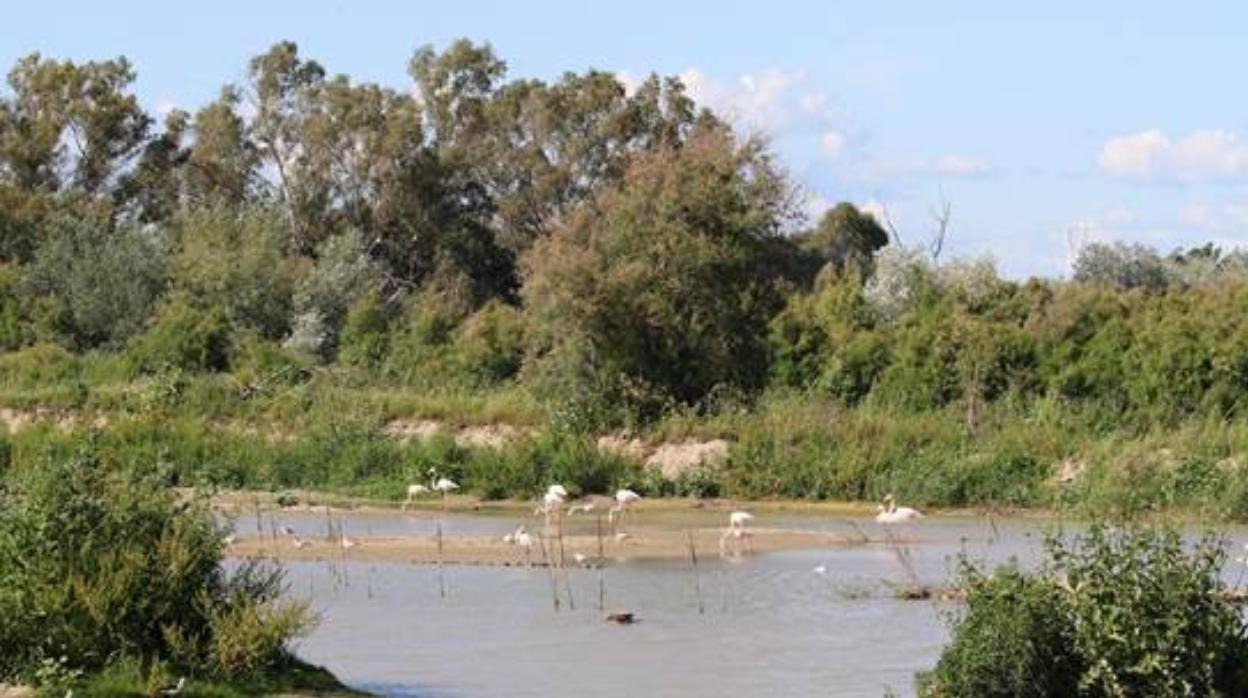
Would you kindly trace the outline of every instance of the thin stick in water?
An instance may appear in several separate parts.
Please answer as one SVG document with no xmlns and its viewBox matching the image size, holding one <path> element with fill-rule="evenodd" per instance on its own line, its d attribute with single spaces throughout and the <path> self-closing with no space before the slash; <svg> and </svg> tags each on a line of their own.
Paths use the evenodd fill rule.
<svg viewBox="0 0 1248 698">
<path fill-rule="evenodd" d="M 440 597 L 446 599 L 446 590 L 443 563 L 443 534 L 441 522 L 439 520 L 436 524 L 437 554 L 437 572 Z"/>
<path fill-rule="evenodd" d="M 699 615 L 705 615 L 705 608 L 701 590 L 697 556 L 692 531 L 687 529 L 688 546 L 694 582 L 694 587 L 698 605 Z"/>
<path fill-rule="evenodd" d="M 605 567 L 604 546 L 602 524 L 602 513 L 597 514 L 597 542 L 598 546 L 597 565 L 599 594 L 598 595 L 598 610 L 603 612 L 605 605 Z"/>
</svg>

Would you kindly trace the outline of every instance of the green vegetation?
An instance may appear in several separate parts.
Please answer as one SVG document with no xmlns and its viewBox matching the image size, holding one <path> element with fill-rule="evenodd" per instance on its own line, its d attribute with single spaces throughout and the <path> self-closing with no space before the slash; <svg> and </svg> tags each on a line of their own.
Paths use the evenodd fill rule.
<svg viewBox="0 0 1248 698">
<path fill-rule="evenodd" d="M 0 679 L 19 679 L 52 691 L 84 683 L 90 694 L 119 695 L 118 685 L 127 682 L 158 682 L 182 675 L 240 686 L 298 669 L 298 662 L 288 653 L 288 642 L 309 628 L 312 619 L 304 604 L 282 599 L 283 579 L 280 570 L 250 561 L 228 572 L 222 567 L 223 533 L 203 501 L 182 501 L 156 478 L 140 476 L 87 449 L 73 458 L 48 460 L 41 467 L 24 469 L 0 480 L 0 645 Z M 152 691 L 131 691 L 129 695 L 150 695 Z"/>
<path fill-rule="evenodd" d="M 1095 524 L 1087 534 L 1068 540 L 1050 538 L 1045 566 L 1036 573 L 1023 573 L 1010 564 L 989 575 L 964 562 L 963 581 L 968 590 L 967 607 L 954 626 L 954 635 L 934 671 L 922 678 L 924 695 L 969 698 L 1000 696 L 1235 696 L 1248 692 L 1248 629 L 1239 605 L 1225 597 L 1219 574 L 1227 560 L 1223 543 L 1208 537 L 1194 547 L 1186 546 L 1174 530 L 1135 528 L 1117 529 Z"/>
<path fill-rule="evenodd" d="M 158 125 L 131 94 L 134 72 L 124 59 L 78 63 L 28 56 L 12 70 L 0 103 L 0 395 L 13 471 L 23 473 L 94 442 L 118 468 L 174 484 L 272 488 L 308 487 L 394 498 L 434 465 L 485 497 L 530 496 L 550 476 L 597 491 L 625 484 L 654 493 L 718 493 L 728 496 L 869 499 L 891 490 L 919 505 L 1070 507 L 1133 513 L 1177 508 L 1219 518 L 1248 518 L 1248 254 L 1208 246 L 1165 254 L 1139 246 L 1091 244 L 1080 255 L 1071 281 L 1001 279 L 990 260 L 937 261 L 942 244 L 906 248 L 877 219 L 842 202 L 811 223 L 798 214 L 796 190 L 761 139 L 740 137 L 722 119 L 692 102 L 678 79 L 653 76 L 630 91 L 609 72 L 568 73 L 551 82 L 512 78 L 489 46 L 459 40 L 441 51 L 422 47 L 408 65 L 415 90 L 354 82 L 280 42 L 248 63 L 245 80 L 194 113 L 173 111 Z M 649 442 L 722 437 L 734 442 L 728 462 L 667 481 L 628 459 L 595 451 L 596 437 L 625 431 Z M 455 443 L 454 429 L 477 424 L 514 430 L 501 449 Z M 447 438 L 399 443 L 393 421 L 439 420 Z"/>
</svg>

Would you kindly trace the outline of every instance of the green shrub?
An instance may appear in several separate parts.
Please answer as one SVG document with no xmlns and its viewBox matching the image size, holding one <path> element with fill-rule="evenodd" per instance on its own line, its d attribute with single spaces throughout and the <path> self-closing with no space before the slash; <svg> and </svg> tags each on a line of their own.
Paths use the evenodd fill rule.
<svg viewBox="0 0 1248 698">
<path fill-rule="evenodd" d="M 1224 597 L 1219 575 L 1227 559 L 1223 543 L 1208 537 L 1189 547 L 1173 529 L 1111 528 L 1095 523 L 1086 533 L 1069 539 L 1050 537 L 1046 544 L 1046 565 L 1036 573 L 1024 573 L 1009 565 L 988 577 L 965 565 L 968 607 L 955 624 L 952 638 L 933 672 L 922 679 L 925 695 L 959 697 L 1051 695 L 1100 697 L 1127 696 L 1236 696 L 1248 694 L 1248 629 L 1238 605 Z"/>
<path fill-rule="evenodd" d="M 231 326 L 225 313 L 215 306 L 207 309 L 199 309 L 178 298 L 174 298 L 164 306 L 148 330 L 134 341 L 128 351 L 133 368 L 139 372 L 153 372 L 171 368 L 189 371 L 220 371 L 228 368 L 231 348 Z"/>
<path fill-rule="evenodd" d="M 925 695 L 953 698 L 1041 698 L 1078 695 L 1079 678 L 1085 670 L 1084 661 L 1076 649 L 1074 620 L 1066 595 L 1055 585 L 1024 573 L 1012 564 L 998 568 L 992 575 L 983 575 L 969 566 L 964 566 L 962 580 L 967 594 L 966 607 L 957 624 L 952 641 L 943 651 L 935 670 L 919 682 L 928 686 Z"/>
<path fill-rule="evenodd" d="M 113 230 L 98 222 L 61 218 L 47 233 L 48 239 L 38 250 L 26 276 L 26 287 L 31 296 L 51 298 L 49 318 L 44 324 L 55 328 L 74 348 L 117 347 L 142 330 L 164 288 L 166 279 L 166 253 L 158 234 L 136 226 L 128 226 Z"/>
<path fill-rule="evenodd" d="M 258 671 L 285 657 L 287 641 L 307 627 L 308 617 L 302 607 L 281 601 L 281 571 L 249 565 L 230 575 L 221 566 L 223 532 L 203 502 L 182 500 L 155 479 L 112 466 L 87 450 L 72 459 L 52 460 L 16 474 L 0 508 L 0 619 L 0 676 L 30 679 L 45 660 L 61 661 L 67 669 L 97 670 L 126 656 L 148 663 L 167 662 L 192 672 L 234 674 Z"/>
</svg>

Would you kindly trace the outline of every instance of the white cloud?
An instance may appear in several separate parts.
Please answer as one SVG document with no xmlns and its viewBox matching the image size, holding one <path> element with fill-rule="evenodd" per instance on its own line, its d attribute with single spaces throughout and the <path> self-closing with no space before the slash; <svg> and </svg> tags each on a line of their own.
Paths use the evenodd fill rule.
<svg viewBox="0 0 1248 698">
<path fill-rule="evenodd" d="M 991 169 L 988 164 L 978 159 L 957 155 L 946 155 L 932 162 L 930 166 L 930 173 L 955 177 L 979 177 L 989 174 Z"/>
<path fill-rule="evenodd" d="M 993 167 L 983 160 L 963 155 L 949 154 L 938 157 L 918 157 L 898 162 L 883 161 L 872 164 L 867 170 L 871 178 L 888 180 L 901 177 L 932 176 L 952 178 L 976 178 L 985 177 L 993 173 Z"/>
<path fill-rule="evenodd" d="M 1154 180 L 1192 182 L 1248 176 L 1248 146 L 1240 142 L 1234 134 L 1224 130 L 1198 130 L 1174 140 L 1158 129 L 1151 129 L 1109 139 L 1102 147 L 1098 157 L 1098 163 L 1103 171 L 1113 176 L 1148 181 Z"/>
<path fill-rule="evenodd" d="M 789 127 L 804 114 L 821 115 L 826 108 L 827 97 L 820 94 L 800 94 L 798 88 L 807 79 L 802 71 L 771 70 L 755 73 L 745 73 L 730 81 L 718 79 L 693 66 L 681 72 L 679 76 L 689 95 L 702 106 L 708 107 L 746 129 L 761 129 L 775 132 Z"/>
<path fill-rule="evenodd" d="M 841 155 L 844 149 L 845 143 L 845 136 L 837 131 L 827 131 L 821 137 L 820 144 L 823 151 L 829 158 L 836 159 Z"/>
</svg>

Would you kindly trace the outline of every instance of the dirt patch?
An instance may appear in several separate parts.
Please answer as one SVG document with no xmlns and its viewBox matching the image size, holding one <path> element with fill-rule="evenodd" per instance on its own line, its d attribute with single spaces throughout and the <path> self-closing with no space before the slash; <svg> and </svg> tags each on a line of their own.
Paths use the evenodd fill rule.
<svg viewBox="0 0 1248 698">
<path fill-rule="evenodd" d="M 596 442 L 597 449 L 602 452 L 633 459 L 637 461 L 644 461 L 651 451 L 650 447 L 641 439 L 622 434 L 610 434 L 599 437 Z"/>
<path fill-rule="evenodd" d="M 722 464 L 727 458 L 730 447 L 730 443 L 721 438 L 708 441 L 688 441 L 677 443 L 666 443 L 659 446 L 644 462 L 647 467 L 658 469 L 666 479 L 675 479 L 687 471 L 700 467 L 713 467 Z"/>
<path fill-rule="evenodd" d="M 537 432 L 533 430 L 525 430 L 506 424 L 498 424 L 471 426 L 456 430 L 441 421 L 429 419 L 400 419 L 390 420 L 383 429 L 384 434 L 403 443 L 418 442 L 425 442 L 441 434 L 450 434 L 457 445 L 467 448 L 484 448 L 501 449 L 523 438 L 534 436 Z"/>
<path fill-rule="evenodd" d="M 467 427 L 461 430 L 455 435 L 455 443 L 461 447 L 474 448 L 486 447 L 485 448 L 501 449 L 525 436 L 519 429 L 507 424 L 495 424 L 491 425 Z"/>
<path fill-rule="evenodd" d="M 387 423 L 383 430 L 386 435 L 403 443 L 407 443 L 414 440 L 421 442 L 427 441 L 445 430 L 445 424 L 437 420 L 419 419 L 394 419 Z"/>
<path fill-rule="evenodd" d="M 0 698 L 36 698 L 39 694 L 35 689 L 27 686 L 16 686 L 0 683 Z"/>
</svg>

